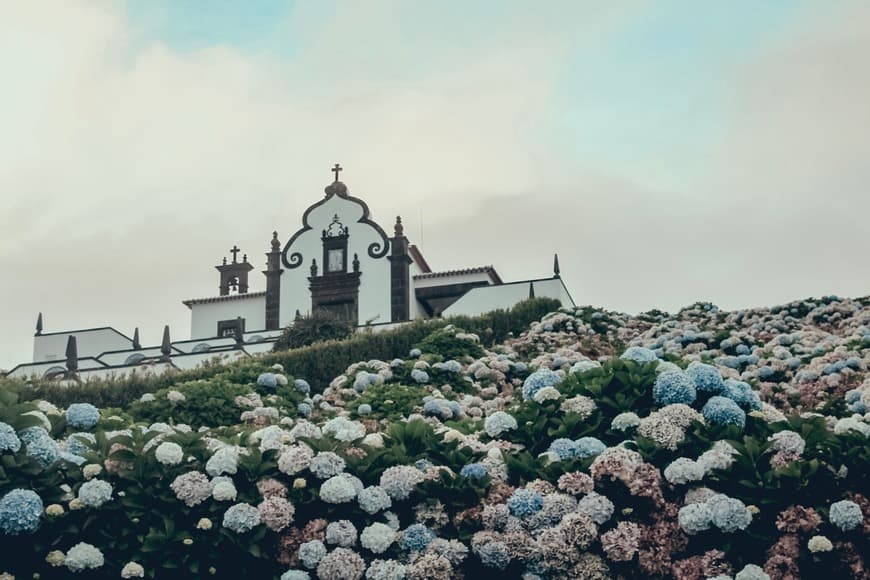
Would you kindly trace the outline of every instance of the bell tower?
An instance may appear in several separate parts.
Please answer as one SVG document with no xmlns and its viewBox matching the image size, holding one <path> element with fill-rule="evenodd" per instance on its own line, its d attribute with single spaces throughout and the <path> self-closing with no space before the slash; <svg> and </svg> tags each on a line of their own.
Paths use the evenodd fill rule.
<svg viewBox="0 0 870 580">
<path fill-rule="evenodd" d="M 231 290 L 235 291 L 239 294 L 246 294 L 248 291 L 248 273 L 253 270 L 253 266 L 248 261 L 245 253 L 241 262 L 238 261 L 238 253 L 241 251 L 235 244 L 230 252 L 233 256 L 232 262 L 228 263 L 227 258 L 223 257 L 223 263 L 215 267 L 220 272 L 220 284 L 219 288 L 221 296 L 225 296 L 230 294 Z"/>
</svg>

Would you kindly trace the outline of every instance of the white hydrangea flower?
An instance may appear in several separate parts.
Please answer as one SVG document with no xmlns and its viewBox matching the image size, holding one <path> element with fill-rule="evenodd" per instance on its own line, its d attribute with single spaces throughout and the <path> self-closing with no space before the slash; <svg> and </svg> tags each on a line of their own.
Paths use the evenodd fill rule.
<svg viewBox="0 0 870 580">
<path fill-rule="evenodd" d="M 397 536 L 397 532 L 384 523 L 376 522 L 363 529 L 360 539 L 361 545 L 368 550 L 375 554 L 380 554 L 385 552 L 393 543 Z"/>
<path fill-rule="evenodd" d="M 675 485 L 680 484 L 684 484 L 702 479 L 705 473 L 705 469 L 700 463 L 685 457 L 679 457 L 664 469 L 664 476 L 668 482 Z"/>
<path fill-rule="evenodd" d="M 809 539 L 807 546 L 810 552 L 814 553 L 823 552 L 829 552 L 833 550 L 833 544 L 826 536 L 816 535 Z"/>
<path fill-rule="evenodd" d="M 161 464 L 170 466 L 177 465 L 183 460 L 183 450 L 179 444 L 172 442 L 163 442 L 155 449 L 155 457 Z"/>
<path fill-rule="evenodd" d="M 144 566 L 136 562 L 132 561 L 124 565 L 121 571 L 121 577 L 126 579 L 133 578 L 143 578 L 145 574 Z"/>
</svg>

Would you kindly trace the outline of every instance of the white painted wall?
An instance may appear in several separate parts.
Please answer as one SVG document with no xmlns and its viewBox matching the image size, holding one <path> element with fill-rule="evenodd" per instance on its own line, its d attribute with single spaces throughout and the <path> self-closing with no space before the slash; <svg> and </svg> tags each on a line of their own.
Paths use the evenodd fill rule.
<svg viewBox="0 0 870 580">
<path fill-rule="evenodd" d="M 312 258 L 317 260 L 319 276 L 324 270 L 322 232 L 332 221 L 334 215 L 338 215 L 342 224 L 348 227 L 348 271 L 352 270 L 352 256 L 356 253 L 360 262 L 359 320 L 361 324 L 373 318 L 376 323 L 390 321 L 390 263 L 386 255 L 378 260 L 368 256 L 368 246 L 375 242 L 383 244 L 382 238 L 374 228 L 358 221 L 364 215 L 362 206 L 351 200 L 335 195 L 309 214 L 308 223 L 312 228 L 299 236 L 288 251 L 288 255 L 298 251 L 302 256 L 302 263 L 298 268 L 288 269 L 281 263 L 285 273 L 281 276 L 280 326 L 284 327 L 292 323 L 297 309 L 304 314 L 311 311 L 311 297 L 308 280 Z M 285 227 L 282 240 L 286 241 L 299 229 L 299 225 L 293 224 Z M 384 230 L 388 236 L 392 232 Z"/>
<path fill-rule="evenodd" d="M 117 366 L 125 364 L 127 358 L 134 354 L 141 354 L 148 358 L 161 356 L 161 351 L 159 347 L 154 347 L 137 350 L 130 350 L 106 354 L 99 357 L 99 360 L 109 366 Z"/>
<path fill-rule="evenodd" d="M 24 379 L 33 377 L 42 378 L 47 371 L 55 367 L 62 367 L 66 369 L 65 360 L 61 361 L 53 361 L 38 363 L 18 365 L 8 373 L 8 376 L 14 378 L 20 378 Z M 104 368 L 104 365 L 99 362 L 96 359 L 90 358 L 89 359 L 79 360 L 79 370 Z"/>
<path fill-rule="evenodd" d="M 113 328 L 99 328 L 96 329 L 37 335 L 34 338 L 33 362 L 56 361 L 64 361 L 68 337 L 72 335 L 76 336 L 78 356 L 82 358 L 87 357 L 95 357 L 107 351 L 131 349 L 132 341 Z"/>
<path fill-rule="evenodd" d="M 248 356 L 243 350 L 234 350 L 228 351 L 208 353 L 179 355 L 172 357 L 171 362 L 178 368 L 182 370 L 186 370 L 194 368 L 209 360 L 220 359 L 222 363 L 228 363 L 236 360 L 240 358 Z"/>
<path fill-rule="evenodd" d="M 447 317 L 453 315 L 476 315 L 498 309 L 506 309 L 529 297 L 529 282 L 520 282 L 500 285 L 474 288 L 445 310 L 442 316 Z M 560 278 L 553 278 L 533 282 L 536 297 L 548 297 L 560 300 L 563 306 L 575 306 Z"/>
<path fill-rule="evenodd" d="M 191 339 L 205 339 L 214 338 L 217 333 L 217 321 L 234 319 L 240 316 L 244 318 L 246 330 L 257 330 L 265 328 L 265 295 L 238 295 L 231 300 L 195 304 L 191 304 Z"/>
</svg>

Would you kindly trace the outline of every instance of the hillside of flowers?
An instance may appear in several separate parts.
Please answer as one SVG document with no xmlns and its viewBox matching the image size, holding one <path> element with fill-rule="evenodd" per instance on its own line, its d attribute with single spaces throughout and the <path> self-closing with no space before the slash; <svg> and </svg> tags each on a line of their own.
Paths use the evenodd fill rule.
<svg viewBox="0 0 870 580">
<path fill-rule="evenodd" d="M 265 357 L 234 363 L 212 378 L 174 382 L 120 409 L 75 402 L 63 408 L 44 400 L 27 400 L 20 385 L 0 382 L 0 578 L 251 578 L 349 580 L 485 578 L 561 579 L 646 578 L 713 579 L 870 578 L 870 299 L 827 297 L 773 307 L 726 312 L 702 302 L 672 314 L 654 311 L 634 316 L 587 307 L 551 312 L 519 335 L 486 347 L 480 337 L 454 325 L 438 328 L 394 360 L 345 361 L 347 368 L 327 385 L 316 384 Z"/>
</svg>

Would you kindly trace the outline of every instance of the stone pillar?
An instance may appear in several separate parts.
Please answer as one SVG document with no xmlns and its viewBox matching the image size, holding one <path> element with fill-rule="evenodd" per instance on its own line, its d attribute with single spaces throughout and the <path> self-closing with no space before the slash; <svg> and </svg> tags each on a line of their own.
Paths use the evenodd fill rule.
<svg viewBox="0 0 870 580">
<path fill-rule="evenodd" d="M 271 251 L 266 254 L 267 258 L 267 268 L 264 272 L 266 279 L 265 320 L 266 330 L 274 330 L 279 329 L 280 323 L 280 277 L 283 273 L 280 263 L 280 242 L 278 241 L 277 232 L 273 232 L 273 237 L 271 243 Z"/>
<path fill-rule="evenodd" d="M 408 251 L 409 243 L 403 232 L 403 226 L 401 222 L 401 218 L 397 216 L 397 220 L 394 229 L 394 237 L 390 238 L 391 252 L 389 258 L 391 265 L 391 322 L 398 322 L 410 320 L 410 265 L 412 261 Z"/>
</svg>

